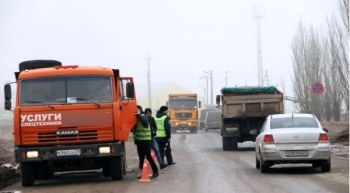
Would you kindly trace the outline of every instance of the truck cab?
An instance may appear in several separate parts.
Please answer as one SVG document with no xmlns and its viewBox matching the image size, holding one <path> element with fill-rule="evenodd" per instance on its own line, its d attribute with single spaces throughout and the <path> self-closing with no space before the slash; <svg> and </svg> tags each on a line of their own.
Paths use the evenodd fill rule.
<svg viewBox="0 0 350 193">
<path fill-rule="evenodd" d="M 21 165 L 22 186 L 33 186 L 36 179 L 51 177 L 56 172 L 95 169 L 102 169 L 104 176 L 109 176 L 114 180 L 122 180 L 126 167 L 124 142 L 128 139 L 129 133 L 137 121 L 134 113 L 137 112 L 134 86 L 132 77 L 120 77 L 119 70 L 106 67 L 87 67 L 76 65 L 67 65 L 63 66 L 60 62 L 52 60 L 32 60 L 19 63 L 19 72 L 15 73 L 17 88 L 14 108 L 12 109 L 12 92 L 10 82 L 4 86 L 5 98 L 5 110 L 13 110 L 14 118 L 15 158 Z"/>
</svg>

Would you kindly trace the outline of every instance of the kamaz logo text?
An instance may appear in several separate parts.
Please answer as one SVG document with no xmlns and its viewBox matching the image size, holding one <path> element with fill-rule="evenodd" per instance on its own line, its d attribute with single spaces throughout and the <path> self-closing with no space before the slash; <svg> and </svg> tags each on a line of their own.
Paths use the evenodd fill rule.
<svg viewBox="0 0 350 193">
<path fill-rule="evenodd" d="M 79 131 L 77 130 L 64 130 L 60 131 L 58 131 L 57 130 L 56 135 L 62 136 L 63 135 L 78 135 L 79 133 Z"/>
</svg>

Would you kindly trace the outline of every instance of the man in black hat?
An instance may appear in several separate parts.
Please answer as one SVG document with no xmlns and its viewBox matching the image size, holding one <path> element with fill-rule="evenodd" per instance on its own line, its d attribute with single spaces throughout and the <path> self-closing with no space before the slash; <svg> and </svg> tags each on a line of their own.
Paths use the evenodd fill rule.
<svg viewBox="0 0 350 193">
<path fill-rule="evenodd" d="M 158 112 L 157 113 L 155 120 L 157 128 L 156 139 L 158 143 L 159 147 L 159 149 L 163 163 L 164 163 L 164 152 L 167 159 L 167 162 L 169 166 L 177 164 L 173 160 L 171 152 L 170 142 L 171 136 L 171 130 L 170 119 L 168 115 L 167 116 L 168 111 L 168 107 L 166 106 L 161 106 Z"/>
</svg>

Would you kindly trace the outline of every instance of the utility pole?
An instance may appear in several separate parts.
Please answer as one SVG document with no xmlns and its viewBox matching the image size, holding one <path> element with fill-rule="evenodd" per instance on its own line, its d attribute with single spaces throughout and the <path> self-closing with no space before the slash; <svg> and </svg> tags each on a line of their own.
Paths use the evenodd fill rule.
<svg viewBox="0 0 350 193">
<path fill-rule="evenodd" d="M 257 22 L 257 44 L 258 62 L 258 84 L 259 86 L 263 86 L 264 82 L 263 81 L 263 73 L 262 56 L 261 39 L 260 25 L 260 21 L 265 15 L 264 13 L 258 12 L 257 7 L 254 7 L 253 10 L 252 16 Z"/>
<path fill-rule="evenodd" d="M 148 105 L 150 109 L 152 109 L 152 105 L 151 92 L 151 87 L 150 72 L 150 61 L 153 59 L 149 57 L 149 51 L 147 48 L 147 58 L 144 60 L 147 60 L 148 69 L 147 71 L 148 87 L 148 100 L 149 104 Z"/>
<path fill-rule="evenodd" d="M 225 84 L 226 89 L 227 87 L 227 73 L 229 72 L 226 71 Z"/>
<path fill-rule="evenodd" d="M 208 84 L 208 79 L 209 77 L 205 75 L 204 74 L 201 78 L 200 76 L 200 79 L 206 79 L 206 98 L 205 96 L 206 101 L 206 105 L 210 104 L 209 103 L 208 99 L 209 101 L 208 93 L 209 89 Z"/>
<path fill-rule="evenodd" d="M 211 82 L 211 98 L 210 96 L 211 100 L 211 105 L 213 105 L 213 73 L 211 69 L 210 72 L 204 71 L 206 73 L 210 76 Z"/>
<path fill-rule="evenodd" d="M 206 93 L 206 88 L 204 86 L 198 85 L 198 86 L 203 88 L 203 100 L 202 98 L 203 102 L 204 104 L 206 100 L 206 95 L 205 97 Z M 205 103 L 204 106 L 206 106 Z"/>
</svg>

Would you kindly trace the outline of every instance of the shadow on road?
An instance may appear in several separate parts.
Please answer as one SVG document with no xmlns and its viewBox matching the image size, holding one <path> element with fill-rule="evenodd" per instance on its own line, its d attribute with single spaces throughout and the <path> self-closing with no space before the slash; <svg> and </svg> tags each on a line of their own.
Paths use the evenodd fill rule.
<svg viewBox="0 0 350 193">
<path fill-rule="evenodd" d="M 56 173 L 51 179 L 47 180 L 38 180 L 36 181 L 34 186 L 39 187 L 58 186 L 72 184 L 88 184 L 92 183 L 96 184 L 100 184 L 112 182 L 114 183 L 119 182 L 117 181 L 112 181 L 110 177 L 103 177 L 102 173 L 99 171 L 88 171 L 90 172 L 64 173 L 56 175 Z M 124 175 L 125 180 L 130 180 L 134 178 L 130 177 L 132 176 L 127 174 L 128 175 Z M 123 181 L 119 181 L 121 183 Z"/>
<path fill-rule="evenodd" d="M 305 175 L 314 174 L 321 173 L 321 172 L 320 168 L 314 168 L 308 165 L 302 166 L 285 165 L 287 166 L 278 165 L 280 166 L 274 166 L 270 168 L 269 173 L 270 174 L 288 174 Z"/>
</svg>

